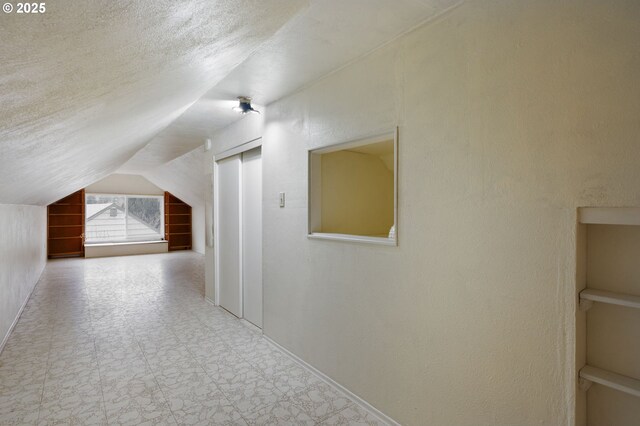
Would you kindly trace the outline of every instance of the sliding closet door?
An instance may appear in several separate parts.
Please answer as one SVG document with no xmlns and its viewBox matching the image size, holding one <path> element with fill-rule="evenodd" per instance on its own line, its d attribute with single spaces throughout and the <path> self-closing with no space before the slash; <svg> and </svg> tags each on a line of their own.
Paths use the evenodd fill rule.
<svg viewBox="0 0 640 426">
<path fill-rule="evenodd" d="M 218 278 L 219 304 L 230 312 L 239 317 L 243 316 L 242 307 L 241 243 L 241 155 L 236 155 L 217 162 L 217 181 L 218 195 L 217 199 L 218 223 L 218 246 L 216 250 L 218 254 Z"/>
<path fill-rule="evenodd" d="M 262 329 L 262 199 L 262 180 L 261 147 L 242 153 L 242 254 L 243 306 L 244 318 Z"/>
</svg>

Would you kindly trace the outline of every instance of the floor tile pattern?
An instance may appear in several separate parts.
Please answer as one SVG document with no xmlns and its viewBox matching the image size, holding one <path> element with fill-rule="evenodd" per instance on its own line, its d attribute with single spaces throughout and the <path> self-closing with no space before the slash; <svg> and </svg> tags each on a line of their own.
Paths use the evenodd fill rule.
<svg viewBox="0 0 640 426">
<path fill-rule="evenodd" d="M 84 425 L 209 425 L 379 425 L 383 424 L 340 392 L 275 348 L 258 332 L 222 309 L 213 306 L 204 299 L 203 257 L 193 252 L 177 252 L 168 254 L 96 259 L 70 259 L 50 261 L 0 357 L 0 425 L 50 425 L 61 424 Z"/>
</svg>

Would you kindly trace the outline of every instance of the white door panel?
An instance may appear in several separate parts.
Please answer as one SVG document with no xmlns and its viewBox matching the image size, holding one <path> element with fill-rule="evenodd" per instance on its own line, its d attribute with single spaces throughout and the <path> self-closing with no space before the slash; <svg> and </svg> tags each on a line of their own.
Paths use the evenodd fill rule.
<svg viewBox="0 0 640 426">
<path fill-rule="evenodd" d="M 218 278 L 219 304 L 230 312 L 237 316 L 242 317 L 242 282 L 241 257 L 241 155 L 236 155 L 217 162 L 217 181 L 218 195 L 216 200 L 218 216 L 218 245 L 216 249 L 218 260 Z"/>
<path fill-rule="evenodd" d="M 242 153 L 242 263 L 243 295 L 243 314 L 245 319 L 262 329 L 262 199 L 262 180 L 261 147 Z"/>
</svg>

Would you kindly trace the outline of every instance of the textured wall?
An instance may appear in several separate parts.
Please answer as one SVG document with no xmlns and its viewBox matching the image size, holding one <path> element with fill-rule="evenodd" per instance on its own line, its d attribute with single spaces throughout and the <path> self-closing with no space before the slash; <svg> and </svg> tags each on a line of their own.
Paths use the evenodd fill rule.
<svg viewBox="0 0 640 426">
<path fill-rule="evenodd" d="M 264 191 L 264 333 L 405 425 L 566 425 L 572 423 L 575 376 L 573 339 L 576 277 L 576 207 L 587 205 L 640 205 L 640 143 L 640 79 L 640 3 L 633 1 L 537 1 L 529 2 L 471 1 L 311 86 L 268 106 L 263 143 Z M 382 247 L 307 239 L 307 149 L 390 130 L 399 125 L 399 247 Z M 287 193 L 287 208 L 278 208 L 279 191 Z"/>
<path fill-rule="evenodd" d="M 155 184 L 171 193 L 192 207 L 192 249 L 202 254 L 205 252 L 206 231 L 205 226 L 205 200 L 206 194 L 210 187 L 210 177 L 205 174 L 203 148 L 200 147 L 185 154 L 163 165 L 145 173 L 145 177 Z"/>
<path fill-rule="evenodd" d="M 379 236 L 387 236 L 394 222 L 394 191 L 393 172 L 389 170 L 378 156 L 348 151 L 338 151 L 324 154 L 321 158 L 321 221 L 322 225 L 321 232 Z"/>
<path fill-rule="evenodd" d="M 164 195 L 164 190 L 150 182 L 142 176 L 133 174 L 112 174 L 101 180 L 90 185 L 85 188 L 86 193 L 126 194 L 141 195 Z"/>
<path fill-rule="evenodd" d="M 47 250 L 46 249 L 47 224 L 46 207 L 0 204 L 0 350 L 9 330 L 38 280 L 46 263 Z"/>
</svg>

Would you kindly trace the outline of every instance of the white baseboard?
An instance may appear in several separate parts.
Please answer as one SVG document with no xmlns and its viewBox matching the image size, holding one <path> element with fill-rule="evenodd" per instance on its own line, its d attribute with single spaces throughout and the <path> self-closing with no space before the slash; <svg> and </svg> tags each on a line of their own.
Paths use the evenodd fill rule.
<svg viewBox="0 0 640 426">
<path fill-rule="evenodd" d="M 214 301 L 215 300 L 213 300 L 206 296 L 204 296 L 205 301 L 209 303 L 214 306 L 217 306 Z"/>
<path fill-rule="evenodd" d="M 265 334 L 262 336 L 270 343 L 298 364 L 314 373 L 331 386 L 336 388 L 345 394 L 363 409 L 383 422 L 393 426 L 400 426 L 400 424 L 374 407 L 366 401 L 329 377 L 276 342 Z"/>
<path fill-rule="evenodd" d="M 40 280 L 41 275 L 42 277 L 42 271 L 41 273 L 26 299 L 23 303 L 16 316 L 13 322 L 7 331 L 6 335 L 4 336 L 0 345 L 0 355 L 3 351 L 5 346 L 8 341 L 10 336 L 17 324 L 24 310 Z M 44 272 L 44 267 L 43 270 Z"/>
</svg>

